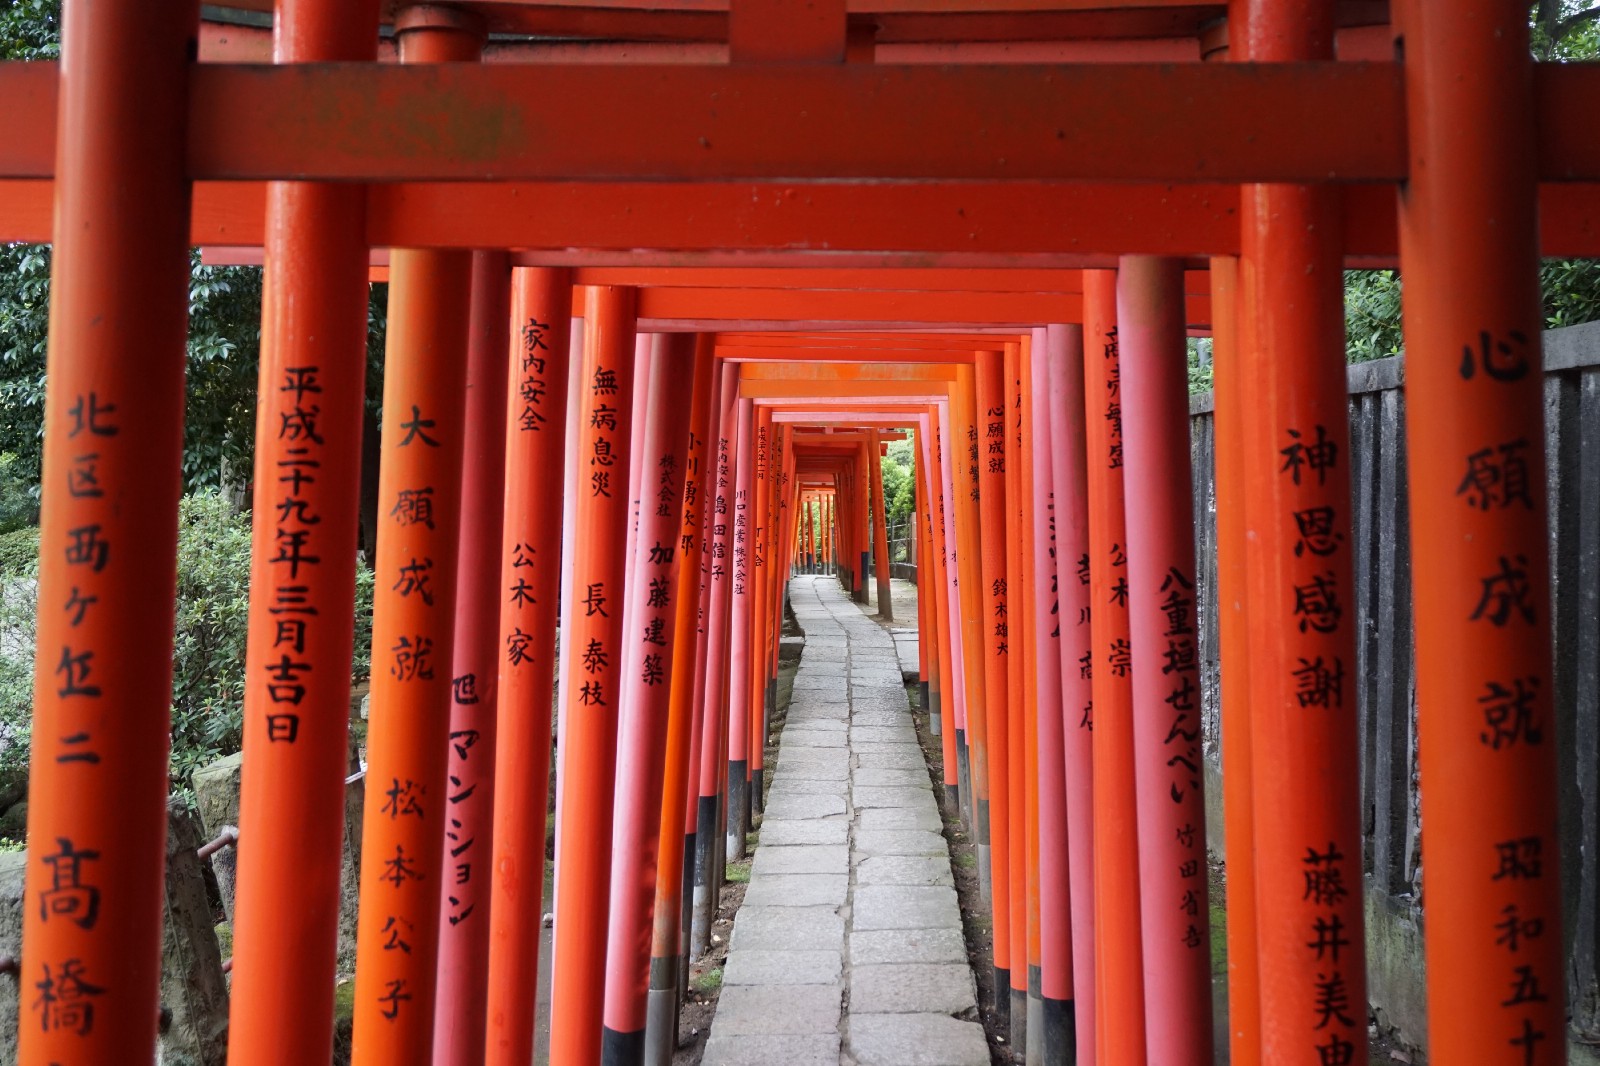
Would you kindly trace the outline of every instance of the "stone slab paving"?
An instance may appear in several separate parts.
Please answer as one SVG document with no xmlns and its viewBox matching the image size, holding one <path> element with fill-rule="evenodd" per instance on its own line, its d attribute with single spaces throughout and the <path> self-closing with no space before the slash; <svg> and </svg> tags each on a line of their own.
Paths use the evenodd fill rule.
<svg viewBox="0 0 1600 1066">
<path fill-rule="evenodd" d="M 975 996 L 941 823 L 897 668 L 896 641 L 843 595 L 835 578 L 802 576 L 790 582 L 791 603 L 806 638 L 745 899 L 735 918 L 721 996 L 702 1061 L 707 1066 L 779 1063 L 872 1066 L 984 1066 L 990 1059 L 983 1032 L 977 1021 Z"/>
</svg>

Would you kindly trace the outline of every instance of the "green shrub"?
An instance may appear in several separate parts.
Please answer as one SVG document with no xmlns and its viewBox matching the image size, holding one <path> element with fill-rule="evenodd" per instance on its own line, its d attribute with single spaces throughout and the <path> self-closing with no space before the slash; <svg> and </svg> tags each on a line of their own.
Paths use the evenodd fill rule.
<svg viewBox="0 0 1600 1066">
<path fill-rule="evenodd" d="M 251 537 L 249 515 L 236 512 L 222 496 L 208 492 L 184 498 L 180 510 L 172 714 L 172 773 L 178 786 L 186 786 L 193 771 L 224 755 L 241 750 Z"/>
<path fill-rule="evenodd" d="M 37 526 L 28 526 L 17 530 L 0 534 L 0 578 L 21 577 L 31 578 L 36 568 L 38 557 L 39 531 Z"/>
</svg>

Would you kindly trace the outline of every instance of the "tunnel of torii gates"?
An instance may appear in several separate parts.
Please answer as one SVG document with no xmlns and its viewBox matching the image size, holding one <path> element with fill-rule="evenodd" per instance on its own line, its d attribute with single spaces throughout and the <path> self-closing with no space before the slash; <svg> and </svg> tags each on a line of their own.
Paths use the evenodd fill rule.
<svg viewBox="0 0 1600 1066">
<path fill-rule="evenodd" d="M 1551 695 L 1537 257 L 1600 252 L 1600 68 L 1530 61 L 1526 4 L 1510 0 L 999 0 L 495 0 L 400 8 L 373 0 L 278 0 L 273 30 L 201 18 L 195 1 L 66 0 L 61 63 L 0 64 L 0 239 L 54 242 L 27 887 L 20 1056 L 25 1065 L 148 1062 L 156 1041 L 188 250 L 265 267 L 230 1062 L 324 1062 L 330 1051 L 368 280 L 390 282 L 370 727 L 353 1046 L 356 1063 L 530 1062 L 554 681 L 559 676 L 552 1061 L 665 1062 L 685 958 L 703 947 L 723 856 L 737 857 L 759 800 L 784 584 L 803 544 L 859 596 L 885 547 L 877 458 L 884 435 L 909 430 L 915 443 L 923 674 L 944 748 L 945 798 L 979 841 L 1002 1012 L 1040 1001 L 1055 1061 L 1182 1066 L 1213 1055 L 1184 336 L 1214 337 L 1230 1031 L 1234 1064 L 1365 1062 L 1365 991 L 1341 267 L 1398 264 L 1404 273 L 1419 758 L 1427 845 L 1427 989 L 1432 1059 L 1449 1065 L 1563 1062 L 1565 1018 Z"/>
</svg>

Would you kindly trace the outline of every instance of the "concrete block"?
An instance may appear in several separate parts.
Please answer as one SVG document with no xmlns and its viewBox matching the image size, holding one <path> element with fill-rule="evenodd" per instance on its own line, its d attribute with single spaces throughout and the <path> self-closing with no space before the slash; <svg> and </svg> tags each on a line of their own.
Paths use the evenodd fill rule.
<svg viewBox="0 0 1600 1066">
<path fill-rule="evenodd" d="M 849 854 L 846 845 L 761 846 L 757 849 L 752 869 L 753 878 L 779 874 L 847 874 L 849 869 Z"/>
<path fill-rule="evenodd" d="M 918 807 L 906 809 L 882 808 L 865 809 L 858 812 L 858 829 L 863 830 L 918 829 L 938 833 L 943 824 L 937 810 L 920 805 Z"/>
<path fill-rule="evenodd" d="M 976 990 L 970 967 L 964 961 L 957 963 L 931 964 L 892 964 L 853 966 L 851 976 L 851 1013 L 933 1013 L 951 1015 L 976 1008 Z"/>
<path fill-rule="evenodd" d="M 962 1021 L 940 1014 L 902 1014 L 874 1015 L 853 1013 L 848 1020 L 847 1047 L 858 1066 L 989 1066 L 990 1055 L 981 1025 L 976 1022 Z"/>
<path fill-rule="evenodd" d="M 736 914 L 730 947 L 735 951 L 767 949 L 804 950 L 842 950 L 844 942 L 844 920 L 833 907 L 824 906 L 802 907 L 759 907 L 743 906 Z"/>
<path fill-rule="evenodd" d="M 721 991 L 712 1027 L 719 1034 L 733 1036 L 757 1034 L 768 1035 L 825 1034 L 837 1032 L 841 1013 L 842 987 L 836 983 L 820 985 L 747 985 L 725 986 Z"/>
<path fill-rule="evenodd" d="M 852 725 L 851 738 L 853 742 L 916 744 L 916 733 L 908 717 L 902 725 L 890 726 Z"/>
<path fill-rule="evenodd" d="M 840 952 L 828 950 L 753 950 L 732 952 L 728 957 L 724 969 L 723 987 L 734 985 L 765 985 L 838 984 L 842 974 L 842 958 Z"/>
<path fill-rule="evenodd" d="M 852 775 L 853 780 L 857 785 L 869 787 L 906 787 L 920 789 L 931 789 L 931 780 L 926 768 L 896 769 L 885 769 L 874 767 L 862 767 L 858 766 Z"/>
<path fill-rule="evenodd" d="M 904 829 L 894 828 L 878 829 L 858 828 L 854 838 L 854 848 L 858 854 L 870 856 L 938 856 L 948 864 L 948 849 L 945 839 L 939 833 L 919 828 Z M 868 813 L 863 810 L 863 818 Z"/>
<path fill-rule="evenodd" d="M 799 820 L 775 819 L 769 816 L 763 819 L 760 830 L 760 839 L 762 846 L 786 846 L 812 844 L 843 844 L 848 841 L 849 824 L 842 820 L 803 821 Z"/>
<path fill-rule="evenodd" d="M 817 794 L 826 795 L 844 795 L 847 788 L 846 781 L 829 774 L 810 775 L 790 774 L 780 779 L 774 778 L 771 790 L 768 795 L 768 802 L 774 797 L 787 794 L 792 795 Z"/>
<path fill-rule="evenodd" d="M 701 1061 L 702 1066 L 772 1066 L 777 1063 L 789 1066 L 838 1066 L 841 1040 L 839 1034 L 751 1035 L 729 1036 L 715 1029 L 707 1042 Z"/>
<path fill-rule="evenodd" d="M 753 877 L 746 891 L 743 906 L 758 907 L 801 907 L 824 906 L 835 908 L 843 906 L 846 901 L 849 884 L 848 874 L 841 872 L 836 874 L 773 874 Z"/>
<path fill-rule="evenodd" d="M 786 745 L 797 745 L 813 749 L 842 749 L 848 746 L 847 729 L 822 729 L 808 728 L 805 723 L 793 723 L 785 728 L 782 735 L 782 743 Z"/>
<path fill-rule="evenodd" d="M 914 770 L 923 774 L 926 780 L 928 772 L 926 761 L 919 747 L 908 745 L 901 745 L 902 750 L 885 750 L 881 749 L 856 753 L 856 769 L 893 770 Z"/>
<path fill-rule="evenodd" d="M 853 967 L 903 963 L 967 963 L 967 952 L 964 931 L 954 928 L 909 930 L 852 930 L 848 939 L 849 962 Z"/>
<path fill-rule="evenodd" d="M 801 718 L 789 718 L 780 736 L 786 742 L 792 737 L 819 732 L 833 732 L 843 734 L 848 732 L 849 723 L 846 717 L 814 716 L 809 715 Z"/>
<path fill-rule="evenodd" d="M 811 819 L 844 816 L 846 808 L 843 796 L 786 794 L 770 800 L 765 811 L 765 815 L 780 819 Z"/>
<path fill-rule="evenodd" d="M 910 707 L 909 700 L 903 688 L 897 688 L 893 690 L 878 690 L 870 694 L 866 692 L 857 693 L 852 692 L 852 704 L 856 710 L 884 710 L 909 715 Z"/>
<path fill-rule="evenodd" d="M 910 886 L 858 885 L 852 901 L 853 928 L 858 930 L 891 929 L 962 928 L 954 888 L 944 886 Z"/>
<path fill-rule="evenodd" d="M 792 702 L 788 711 L 786 722 L 790 725 L 821 720 L 847 722 L 850 716 L 849 706 L 845 701 L 833 702 L 815 700 L 797 701 Z"/>
<path fill-rule="evenodd" d="M 925 784 L 920 787 L 877 787 L 859 786 L 852 789 L 852 801 L 857 808 L 868 808 L 872 807 L 914 809 L 921 807 L 936 811 L 931 794 L 931 786 Z"/>
<path fill-rule="evenodd" d="M 953 885 L 953 875 L 948 857 L 943 855 L 923 856 L 886 855 L 864 859 L 855 867 L 858 884 L 920 885 Z"/>
<path fill-rule="evenodd" d="M 802 760 L 788 760 L 781 751 L 776 769 L 772 771 L 772 779 L 775 784 L 780 781 L 789 779 L 798 780 L 829 781 L 837 783 L 836 793 L 842 795 L 846 792 L 849 769 L 847 762 L 843 759 L 831 762 L 821 762 Z"/>
<path fill-rule="evenodd" d="M 853 727 L 867 727 L 890 728 L 909 730 L 899 742 L 913 744 L 917 743 L 908 710 L 903 709 L 857 708 L 852 711 L 850 723 Z"/>
</svg>

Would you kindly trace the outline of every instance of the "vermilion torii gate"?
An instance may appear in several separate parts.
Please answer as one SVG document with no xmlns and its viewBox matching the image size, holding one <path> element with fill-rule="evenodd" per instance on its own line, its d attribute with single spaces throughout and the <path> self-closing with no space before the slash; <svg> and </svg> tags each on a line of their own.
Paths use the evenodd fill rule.
<svg viewBox="0 0 1600 1066">
<path fill-rule="evenodd" d="M 66 1 L 61 64 L 0 64 L 0 237 L 54 242 L 20 1060 L 30 1065 L 142 1060 L 156 1042 L 187 247 L 266 264 L 231 1062 L 320 1062 L 330 1047 L 368 272 L 387 270 L 390 298 L 354 1058 L 360 1063 L 530 1061 L 551 739 L 548 693 L 559 678 L 553 1062 L 668 1062 L 686 958 L 704 946 L 722 869 L 758 809 L 783 592 L 806 498 L 826 500 L 825 547 L 850 590 L 865 593 L 867 555 L 885 563 L 877 445 L 886 430 L 915 431 L 926 677 L 945 746 L 946 793 L 977 837 L 1002 1011 L 1041 1060 L 1180 1066 L 1212 1059 L 1193 545 L 1184 396 L 1185 333 L 1214 335 L 1229 904 L 1231 1061 L 1353 1065 L 1366 1055 L 1340 268 L 1398 262 L 1405 273 L 1420 759 L 1427 851 L 1429 1039 L 1436 1062 L 1563 1062 L 1565 1015 L 1552 730 L 1537 256 L 1597 254 L 1600 69 L 1530 62 L 1526 6 L 1509 0 L 999 0 L 469 1 L 453 5 L 277 0 L 271 34 L 201 23 L 197 4 Z M 1474 464 L 1497 462 L 1497 490 L 1469 492 Z"/>
</svg>

